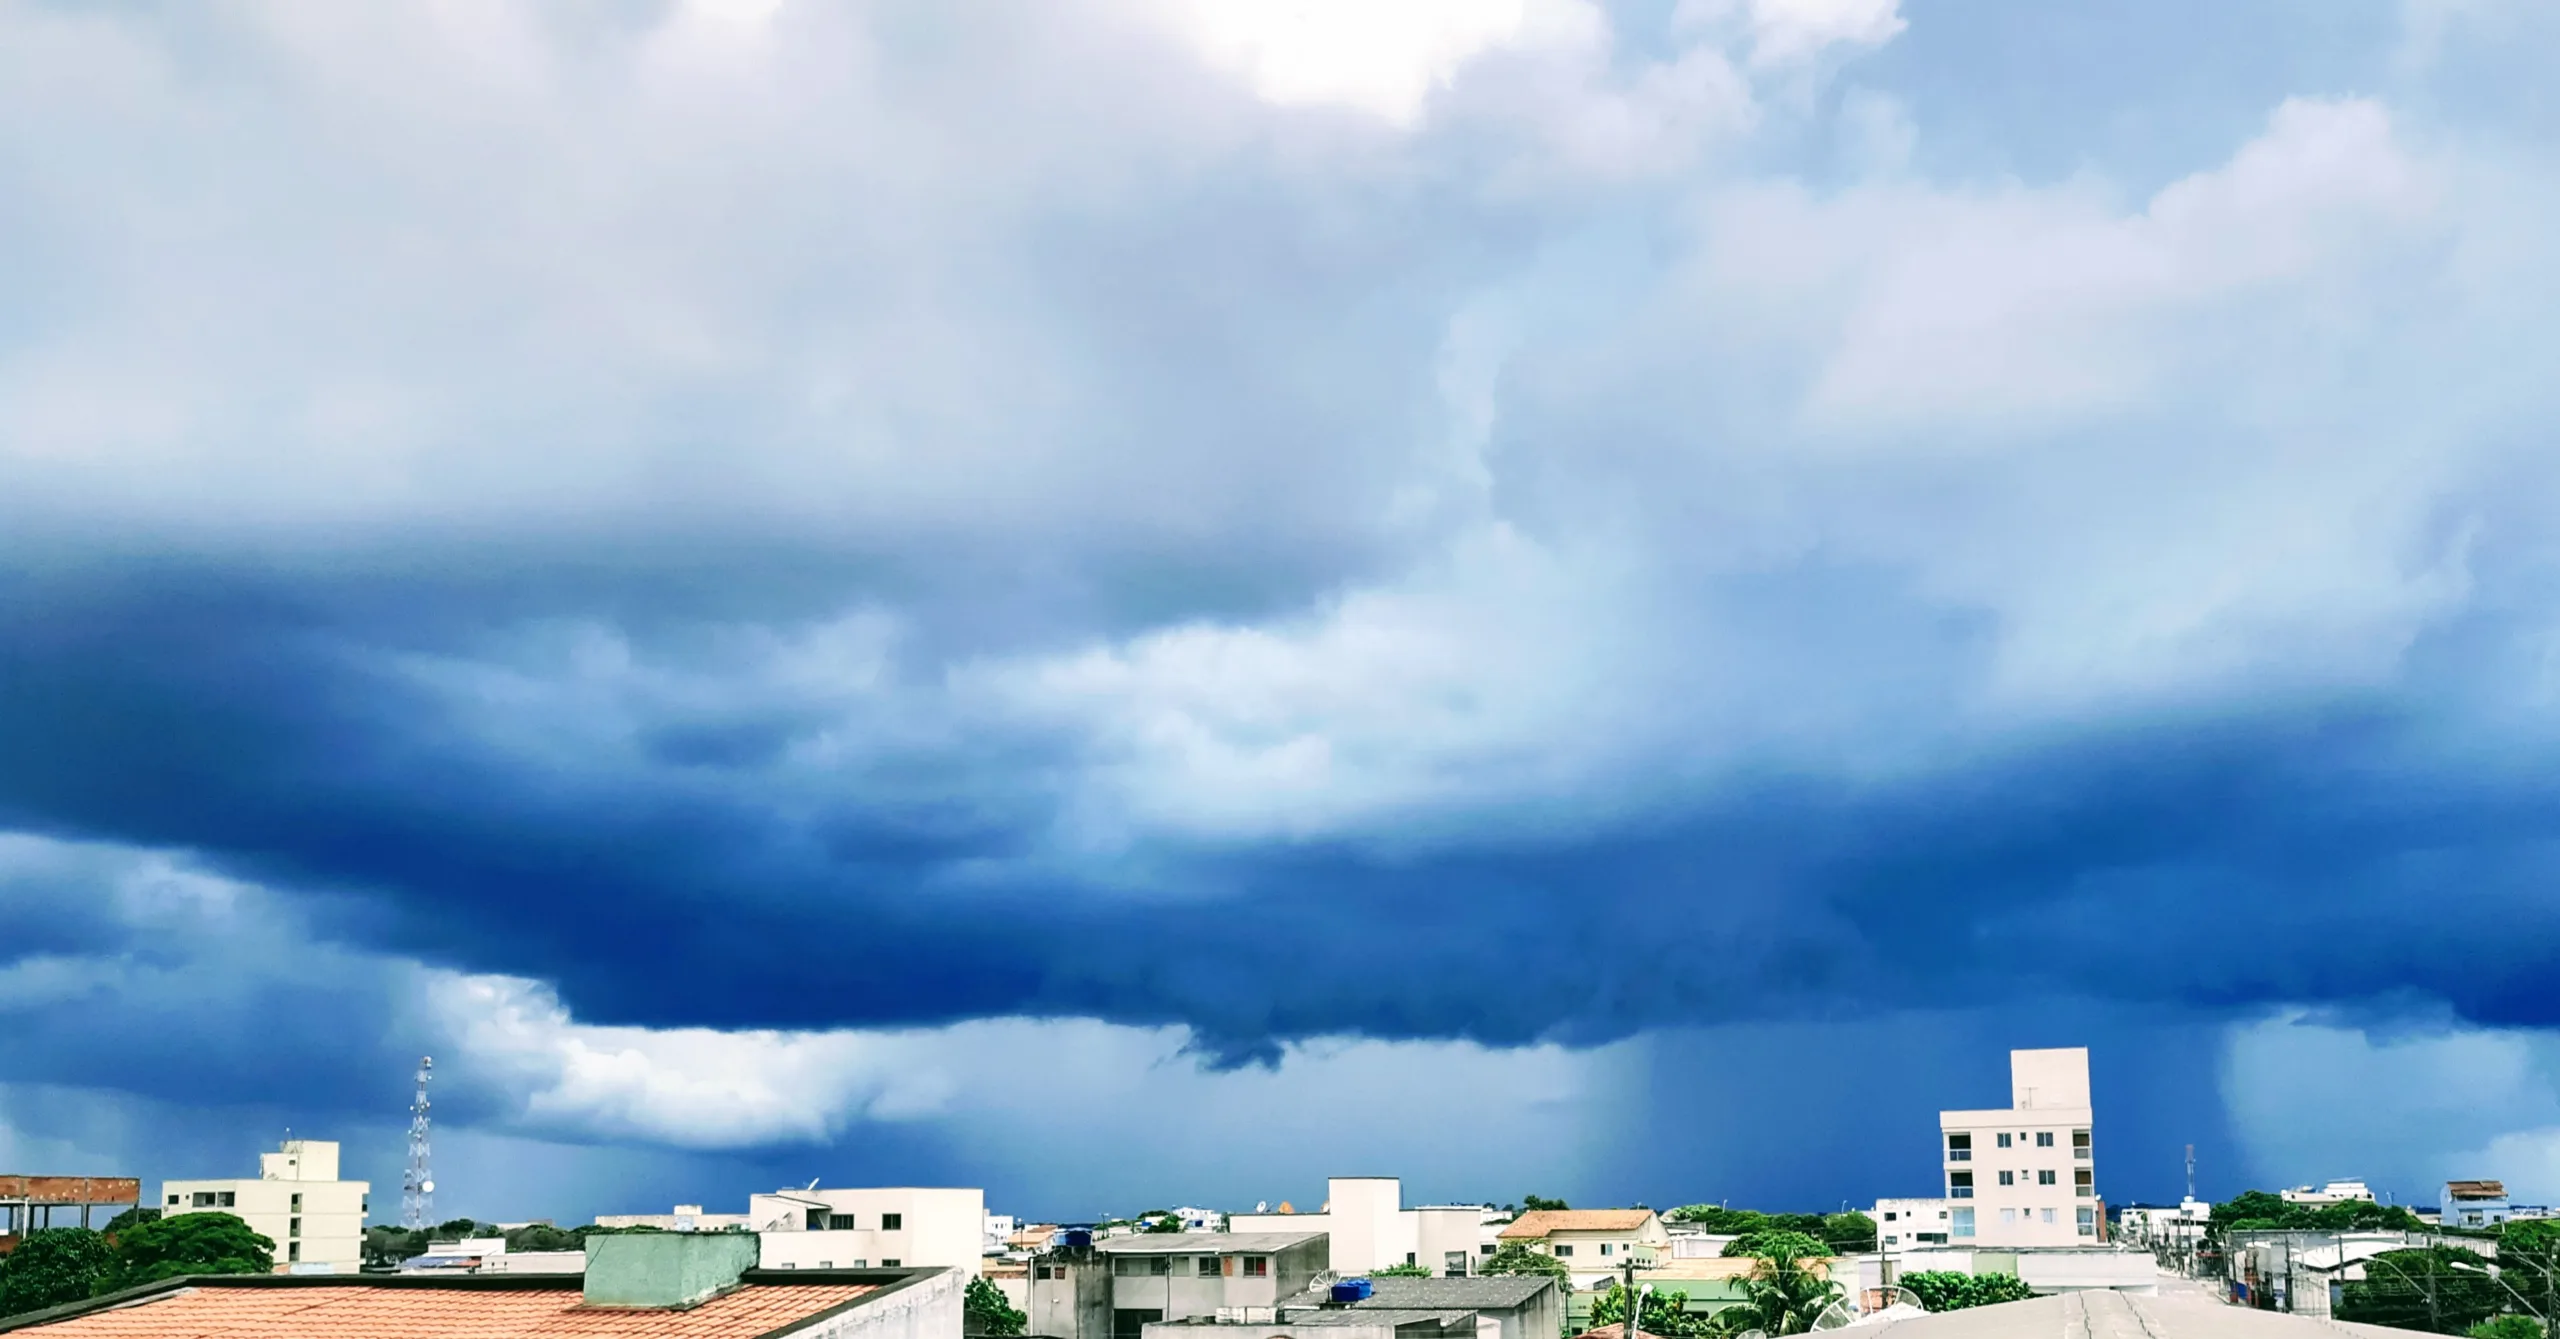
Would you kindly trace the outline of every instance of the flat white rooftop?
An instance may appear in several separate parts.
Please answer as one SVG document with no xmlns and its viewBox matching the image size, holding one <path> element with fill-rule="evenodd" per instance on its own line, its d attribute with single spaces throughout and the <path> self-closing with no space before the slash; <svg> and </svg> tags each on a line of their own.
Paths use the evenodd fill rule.
<svg viewBox="0 0 2560 1339">
<path fill-rule="evenodd" d="M 2104 1291 L 2084 1291 L 1854 1327 L 1859 1334 L 1897 1339 L 2340 1339 L 2341 1333 L 2359 1339 L 2410 1339 L 2412 1331 L 2236 1307 L 2191 1294 L 2133 1295 Z"/>
</svg>

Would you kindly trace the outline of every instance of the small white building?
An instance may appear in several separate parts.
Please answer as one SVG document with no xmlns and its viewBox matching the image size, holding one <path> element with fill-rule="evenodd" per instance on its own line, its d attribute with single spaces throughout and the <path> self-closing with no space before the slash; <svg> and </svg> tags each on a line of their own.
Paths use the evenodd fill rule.
<svg viewBox="0 0 2560 1339">
<path fill-rule="evenodd" d="M 172 1180 L 161 1183 L 161 1208 L 164 1216 L 210 1211 L 234 1213 L 273 1242 L 277 1272 L 316 1273 L 355 1273 L 362 1267 L 362 1242 L 369 1209 L 369 1182 L 339 1180 L 339 1145 L 334 1141 L 285 1140 L 277 1151 L 260 1154 L 260 1175 L 254 1179 Z"/>
<path fill-rule="evenodd" d="M 1945 1198 L 1950 1202 L 1950 1244 L 1992 1247 L 2063 1247 L 2094 1244 L 2104 1239 L 2104 1215 L 2094 1180 L 2091 1095 L 2085 1047 L 2011 1051 L 2012 1103 L 2006 1108 L 1941 1111 L 1940 1119 Z"/>
<path fill-rule="evenodd" d="M 2315 1206 L 2354 1201 L 2374 1202 L 2377 1197 L 2363 1180 L 2332 1180 L 2317 1189 L 2306 1185 L 2278 1192 L 2284 1202 Z"/>
<path fill-rule="evenodd" d="M 666 1215 L 599 1215 L 599 1227 L 653 1227 L 676 1232 L 754 1232 L 760 1236 L 760 1267 L 769 1269 L 950 1268 L 967 1277 L 979 1276 L 989 1245 L 990 1220 L 985 1210 L 983 1190 L 972 1188 L 821 1188 L 813 1186 L 752 1195 L 745 1214 L 709 1214 L 698 1205 L 680 1205 Z"/>
<path fill-rule="evenodd" d="M 1950 1245 L 1951 1221 L 1950 1202 L 1943 1198 L 1877 1199 L 1870 1214 L 1877 1226 L 1877 1246 L 1882 1254 L 1893 1255 L 1910 1250 Z"/>
<path fill-rule="evenodd" d="M 1227 1231 L 1239 1233 L 1322 1232 L 1330 1239 L 1329 1269 L 1345 1277 L 1397 1265 L 1417 1265 L 1445 1278 L 1471 1275 L 1481 1253 L 1485 1211 L 1481 1205 L 1403 1207 L 1398 1177 L 1342 1177 L 1328 1179 L 1328 1199 L 1320 1213 L 1234 1213 L 1226 1216 Z"/>
</svg>

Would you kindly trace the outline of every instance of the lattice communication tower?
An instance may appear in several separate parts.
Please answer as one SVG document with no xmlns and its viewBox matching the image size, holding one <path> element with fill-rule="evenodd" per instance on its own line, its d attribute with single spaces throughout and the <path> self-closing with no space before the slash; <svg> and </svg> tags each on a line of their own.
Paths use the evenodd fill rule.
<svg viewBox="0 0 2560 1339">
<path fill-rule="evenodd" d="M 404 1175 L 402 1205 L 403 1226 L 412 1231 L 430 1226 L 434 1185 L 430 1161 L 430 1106 L 428 1088 L 432 1075 L 432 1057 L 421 1057 L 416 1074 L 416 1086 L 409 1132 L 407 1168 Z"/>
</svg>

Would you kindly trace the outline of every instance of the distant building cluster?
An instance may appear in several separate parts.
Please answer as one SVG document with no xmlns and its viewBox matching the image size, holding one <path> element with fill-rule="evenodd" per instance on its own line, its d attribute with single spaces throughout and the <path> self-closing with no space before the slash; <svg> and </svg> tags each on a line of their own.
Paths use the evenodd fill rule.
<svg viewBox="0 0 2560 1339">
<path fill-rule="evenodd" d="M 533 1224 L 484 1225 L 368 1258 L 369 1184 L 341 1178 L 337 1143 L 288 1138 L 248 1177 L 164 1181 L 149 1199 L 131 1178 L 0 1177 L 0 1252 L 34 1229 L 130 1211 L 231 1214 L 273 1244 L 271 1274 L 159 1281 L 107 1297 L 0 1320 L 0 1331 L 101 1339 L 231 1333 L 338 1339 L 354 1335 L 837 1336 L 871 1339 L 1565 1339 L 1626 1339 L 1623 1326 L 1594 1326 L 1625 1281 L 1698 1323 L 1762 1297 L 1769 1216 L 1699 1205 L 1667 1217 L 1653 1209 L 1407 1203 L 1397 1177 L 1333 1177 L 1312 1212 L 1266 1202 L 1233 1212 L 1184 1204 L 1085 1224 L 1033 1222 L 990 1211 L 979 1188 L 802 1186 L 748 1193 L 740 1204 L 604 1216 L 573 1233 Z M 1824 1310 L 1789 1324 L 1823 1329 L 1906 1325 L 1945 1279 L 1999 1282 L 1996 1298 L 2046 1296 L 2063 1309 L 2032 1314 L 2070 1334 L 2211 1335 L 2143 1300 L 2182 1280 L 2203 1280 L 2219 1300 L 2322 1318 L 2389 1253 L 2453 1233 L 2479 1238 L 2549 1210 L 2512 1203 L 2500 1180 L 2448 1180 L 2430 1209 L 2384 1207 L 2364 1180 L 2341 1179 L 2240 1198 L 2250 1217 L 2223 1220 L 2191 1191 L 2179 1204 L 2108 1207 L 2096 1175 L 2097 1126 L 2085 1048 L 2012 1051 L 2008 1104 L 1938 1112 L 1938 1194 L 1872 1200 L 1872 1238 L 1827 1236 L 1792 1266 L 1818 1289 Z M 2006 1339 L 1973 1323 L 1902 1339 Z M 1787 1217 L 1790 1224 L 1861 1222 L 1844 1215 Z"/>
</svg>

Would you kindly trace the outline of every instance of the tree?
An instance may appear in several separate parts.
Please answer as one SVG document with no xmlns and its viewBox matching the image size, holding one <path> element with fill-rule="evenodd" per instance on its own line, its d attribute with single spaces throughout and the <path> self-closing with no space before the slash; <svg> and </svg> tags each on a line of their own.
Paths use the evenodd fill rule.
<svg viewBox="0 0 2560 1339">
<path fill-rule="evenodd" d="M 273 1241 L 252 1229 L 237 1215 L 220 1212 L 193 1212 L 140 1224 L 120 1234 L 115 1246 L 125 1284 L 142 1284 L 183 1274 L 251 1274 L 272 1272 L 275 1260 Z"/>
<path fill-rule="evenodd" d="M 1425 1278 L 1432 1277 L 1431 1270 L 1417 1263 L 1400 1263 L 1369 1271 L 1367 1276 L 1373 1278 Z"/>
<path fill-rule="evenodd" d="M 1694 1336 L 1711 1334 L 1716 1328 L 1708 1315 L 1689 1313 L 1686 1309 L 1688 1297 L 1685 1291 L 1663 1291 L 1658 1289 L 1645 1294 L 1637 1329 L 1640 1333 L 1664 1336 Z M 1591 1327 L 1625 1323 L 1627 1307 L 1626 1292 L 1623 1283 L 1612 1283 L 1607 1292 L 1593 1301 L 1589 1322 Z"/>
<path fill-rule="evenodd" d="M 2273 1193 L 2251 1190 L 2212 1207 L 2207 1234 L 2218 1241 L 2226 1231 L 2273 1230 L 2385 1230 L 2418 1231 L 2426 1226 L 2407 1208 L 2355 1199 L 2317 1206 L 2290 1202 Z"/>
<path fill-rule="evenodd" d="M 117 1264 L 114 1250 L 102 1233 L 79 1227 L 42 1228 L 27 1234 L 0 1266 L 0 1315 L 11 1315 L 81 1300 L 115 1287 Z"/>
<path fill-rule="evenodd" d="M 1877 1249 L 1877 1225 L 1867 1214 L 1856 1210 L 1823 1215 L 1821 1230 L 1818 1234 L 1829 1248 L 1827 1253 L 1835 1256 L 1864 1253 Z"/>
<path fill-rule="evenodd" d="M 1564 1286 L 1570 1288 L 1571 1270 L 1559 1259 L 1515 1242 L 1502 1245 L 1496 1253 L 1483 1261 L 1479 1272 L 1484 1274 L 1541 1275 L 1565 1281 Z"/>
<path fill-rule="evenodd" d="M 1523 1197 L 1522 1208 L 1523 1212 L 1551 1211 L 1564 1211 L 1570 1207 L 1563 1199 L 1551 1199 L 1532 1194 Z"/>
<path fill-rule="evenodd" d="M 1027 1318 L 1024 1312 L 1014 1308 L 998 1286 L 984 1276 L 969 1279 L 964 1295 L 964 1333 L 973 1336 L 990 1336 L 996 1339 L 1010 1339 L 1024 1334 Z"/>
<path fill-rule="evenodd" d="M 2510 1313 L 2471 1326 L 2467 1333 L 2470 1339 L 2548 1339 L 2544 1324 L 2530 1316 Z"/>
<path fill-rule="evenodd" d="M 1992 1274 L 1975 1275 L 1954 1271 L 1920 1271 L 1904 1275 L 1899 1283 L 1918 1297 L 1923 1308 L 1934 1313 L 2029 1299 L 2033 1290 L 2014 1275 Z"/>
<path fill-rule="evenodd" d="M 2383 1252 L 2363 1261 L 2365 1279 L 2346 1283 L 2335 1313 L 2337 1319 L 2459 1335 L 2505 1309 L 2507 1293 L 2478 1254 L 2461 1247 L 2432 1246 Z"/>
<path fill-rule="evenodd" d="M 2544 1318 L 2560 1315 L 2560 1220 L 2512 1220 L 2500 1228 L 2497 1262 L 2500 1276 L 2526 1308 Z"/>
<path fill-rule="evenodd" d="M 1768 1215 L 1746 1209 L 1732 1209 L 1716 1204 L 1696 1204 L 1675 1208 L 1665 1215 L 1667 1221 L 1695 1224 L 1712 1234 L 1739 1234 L 1759 1230 L 1767 1226 Z"/>
<path fill-rule="evenodd" d="M 1722 1253 L 1726 1258 L 1755 1257 L 1765 1259 L 1782 1256 L 1792 1259 L 1825 1257 L 1832 1253 L 1825 1242 L 1817 1237 L 1800 1231 L 1779 1229 L 1765 1229 L 1744 1234 L 1727 1244 Z"/>
<path fill-rule="evenodd" d="M 1743 1321 L 1773 1336 L 1801 1334 L 1809 1330 L 1822 1311 L 1842 1296 L 1838 1286 L 1809 1267 L 1805 1256 L 1782 1252 L 1775 1248 L 1788 1243 L 1772 1241 L 1766 1254 L 1760 1254 L 1751 1275 L 1741 1281 L 1745 1302 L 1718 1317 L 1726 1328 Z M 1777 1238 L 1788 1234 L 1769 1233 L 1766 1237 Z"/>
<path fill-rule="evenodd" d="M 158 1220 L 162 1215 L 162 1210 L 156 1207 L 139 1206 L 122 1211 L 109 1220 L 101 1231 L 112 1240 L 125 1230 L 140 1224 Z"/>
<path fill-rule="evenodd" d="M 1183 1220 L 1169 1212 L 1160 1215 L 1144 1219 L 1142 1232 L 1159 1234 L 1180 1233 L 1185 1230 Z"/>
<path fill-rule="evenodd" d="M 507 1248 L 510 1252 L 533 1251 L 564 1251 L 581 1249 L 582 1241 L 575 1233 L 549 1224 L 534 1223 L 506 1233 Z"/>
</svg>

